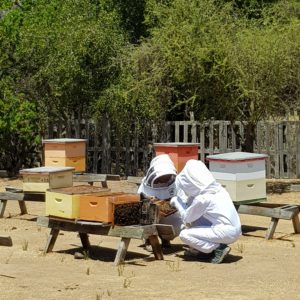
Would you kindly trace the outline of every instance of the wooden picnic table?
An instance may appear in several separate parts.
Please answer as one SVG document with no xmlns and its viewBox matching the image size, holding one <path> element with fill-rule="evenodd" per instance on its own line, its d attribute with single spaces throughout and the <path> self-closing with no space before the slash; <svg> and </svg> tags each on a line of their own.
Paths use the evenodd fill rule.
<svg viewBox="0 0 300 300">
<path fill-rule="evenodd" d="M 158 236 L 166 239 L 170 239 L 174 238 L 174 230 L 172 225 L 159 224 L 145 225 L 119 226 L 114 226 L 110 223 L 93 222 L 87 221 L 66 219 L 49 216 L 41 216 L 37 218 L 37 225 L 50 228 L 51 229 L 50 234 L 44 249 L 44 254 L 52 251 L 60 230 L 74 232 L 78 232 L 84 249 L 88 249 L 90 245 L 88 234 L 103 235 L 117 237 L 121 238 L 114 262 L 115 266 L 124 262 L 128 247 L 131 239 L 149 239 L 156 260 L 164 260 L 163 255 L 160 243 L 159 244 Z"/>
</svg>

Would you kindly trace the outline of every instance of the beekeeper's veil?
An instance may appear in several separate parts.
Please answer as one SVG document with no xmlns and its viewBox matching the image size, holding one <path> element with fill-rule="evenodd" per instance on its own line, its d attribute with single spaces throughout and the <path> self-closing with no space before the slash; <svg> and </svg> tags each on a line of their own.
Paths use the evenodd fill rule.
<svg viewBox="0 0 300 300">
<path fill-rule="evenodd" d="M 215 181 L 214 177 L 205 165 L 205 164 L 200 161 L 196 160 L 189 160 L 186 164 L 182 171 L 177 175 L 176 180 L 176 185 L 177 191 L 179 194 L 181 189 L 187 197 L 194 197 L 201 194 L 210 193 L 215 193 L 219 191 L 221 187 L 221 185 Z"/>
<path fill-rule="evenodd" d="M 157 198 L 162 200 L 172 198 L 175 194 L 175 180 L 177 173 L 176 169 L 172 161 L 169 156 L 170 155 L 165 154 L 161 154 L 152 159 L 151 163 L 146 175 L 143 179 L 141 184 L 138 190 L 138 193 L 143 193 L 147 196 L 153 196 Z M 167 177 L 168 180 L 161 183 L 157 183 L 157 182 L 161 176 Z"/>
</svg>

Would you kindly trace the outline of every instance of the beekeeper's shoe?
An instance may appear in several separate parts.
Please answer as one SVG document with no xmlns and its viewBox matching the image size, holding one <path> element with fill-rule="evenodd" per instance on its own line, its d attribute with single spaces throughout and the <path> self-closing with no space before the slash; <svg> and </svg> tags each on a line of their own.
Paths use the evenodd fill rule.
<svg viewBox="0 0 300 300">
<path fill-rule="evenodd" d="M 218 264 L 222 263 L 224 259 L 229 253 L 231 249 L 228 245 L 224 244 L 220 244 L 218 248 L 213 251 L 214 255 L 212 259 L 211 258 L 211 263 Z"/>
<path fill-rule="evenodd" d="M 202 259 L 210 259 L 212 255 L 212 253 L 204 253 L 197 250 L 193 248 L 189 248 L 189 249 L 184 251 L 184 255 L 188 257 Z"/>
</svg>

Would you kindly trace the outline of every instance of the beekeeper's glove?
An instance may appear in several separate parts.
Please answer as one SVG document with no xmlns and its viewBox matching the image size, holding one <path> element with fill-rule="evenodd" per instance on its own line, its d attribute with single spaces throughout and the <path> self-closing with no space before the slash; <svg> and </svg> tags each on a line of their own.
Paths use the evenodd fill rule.
<svg viewBox="0 0 300 300">
<path fill-rule="evenodd" d="M 180 198 L 176 196 L 174 197 L 172 197 L 170 201 L 170 205 L 176 208 L 178 211 L 182 219 L 184 218 L 185 214 L 185 210 L 182 204 L 183 204 Z"/>
<path fill-rule="evenodd" d="M 186 224 L 182 224 L 180 228 L 182 230 L 191 228 L 191 224 L 189 223 L 184 223 Z"/>
<path fill-rule="evenodd" d="M 176 208 L 176 204 L 178 201 L 177 200 L 177 196 L 175 196 L 171 198 L 170 203 L 171 206 Z"/>
</svg>

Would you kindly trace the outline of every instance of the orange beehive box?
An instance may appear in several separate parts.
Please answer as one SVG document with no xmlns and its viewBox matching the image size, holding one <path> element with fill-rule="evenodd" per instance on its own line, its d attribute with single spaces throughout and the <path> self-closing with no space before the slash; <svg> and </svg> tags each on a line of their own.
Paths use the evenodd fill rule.
<svg viewBox="0 0 300 300">
<path fill-rule="evenodd" d="M 73 167 L 75 172 L 84 172 L 86 169 L 86 158 L 85 156 L 83 157 L 56 157 L 58 158 L 52 157 L 45 157 L 45 166 L 49 166 L 58 167 L 58 166 L 63 167 Z"/>
<path fill-rule="evenodd" d="M 103 222 L 114 223 L 114 210 L 115 206 L 119 204 L 123 204 L 135 202 L 140 202 L 140 194 L 122 193 L 112 193 L 109 195 L 84 195 L 80 197 L 80 204 L 79 217 L 81 220 L 98 221 Z"/>
<path fill-rule="evenodd" d="M 45 155 L 45 157 L 78 157 L 85 156 L 86 154 L 86 140 L 84 139 L 62 138 L 58 138 L 60 139 L 49 139 L 43 140 L 44 149 Z"/>
<path fill-rule="evenodd" d="M 183 168 L 188 160 L 193 159 L 198 160 L 198 144 L 194 143 L 154 143 L 154 147 L 156 155 L 164 154 L 168 154 L 173 162 L 178 172 L 180 172 Z"/>
<path fill-rule="evenodd" d="M 45 166 L 49 166 L 74 167 L 76 172 L 81 171 L 86 171 L 86 139 L 61 138 L 58 139 L 51 139 L 43 140 L 44 152 L 44 160 Z"/>
</svg>

